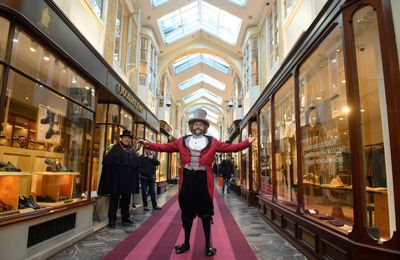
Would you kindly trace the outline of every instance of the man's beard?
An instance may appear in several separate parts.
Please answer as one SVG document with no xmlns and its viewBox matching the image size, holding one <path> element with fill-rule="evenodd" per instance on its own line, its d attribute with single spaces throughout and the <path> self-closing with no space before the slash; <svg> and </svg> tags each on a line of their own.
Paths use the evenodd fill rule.
<svg viewBox="0 0 400 260">
<path fill-rule="evenodd" d="M 198 135 L 203 135 L 203 130 L 198 128 L 197 128 L 195 129 L 194 129 L 192 133 L 195 135 L 200 136 Z"/>
</svg>

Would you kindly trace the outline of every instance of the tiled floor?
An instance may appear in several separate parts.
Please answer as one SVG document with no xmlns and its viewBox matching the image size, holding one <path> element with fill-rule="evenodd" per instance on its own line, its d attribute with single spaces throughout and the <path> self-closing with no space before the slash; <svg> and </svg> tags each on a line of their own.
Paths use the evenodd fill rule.
<svg viewBox="0 0 400 260">
<path fill-rule="evenodd" d="M 242 231 L 251 247 L 254 251 L 258 259 L 266 260 L 273 259 L 307 259 L 298 250 L 278 234 L 260 217 L 256 208 L 248 207 L 234 192 L 223 195 L 227 205 Z M 115 229 L 104 228 L 87 237 L 76 244 L 68 248 L 49 259 L 100 259 L 116 246 L 120 242 L 123 240 L 152 214 L 152 212 L 143 212 L 142 207 L 139 207 L 133 211 L 132 217 L 136 222 L 135 226 L 128 227 L 118 224 Z M 168 187 L 168 191 L 158 196 L 158 204 L 162 206 L 167 200 L 177 192 L 177 185 L 172 185 Z"/>
</svg>

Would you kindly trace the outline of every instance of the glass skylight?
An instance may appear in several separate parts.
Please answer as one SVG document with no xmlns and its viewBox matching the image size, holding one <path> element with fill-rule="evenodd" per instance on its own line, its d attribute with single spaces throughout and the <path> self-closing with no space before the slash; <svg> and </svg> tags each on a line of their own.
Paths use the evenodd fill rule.
<svg viewBox="0 0 400 260">
<path fill-rule="evenodd" d="M 236 43 L 242 20 L 239 18 L 202 0 L 198 0 L 158 19 L 158 24 L 165 44 L 168 44 L 188 35 L 200 30 L 203 30 L 217 37 L 231 45 L 235 45 Z"/>
<path fill-rule="evenodd" d="M 201 62 L 213 68 L 218 70 L 223 73 L 227 74 L 229 72 L 230 66 L 226 61 L 220 58 L 213 55 L 207 54 L 201 54 L 197 53 L 195 54 L 191 54 L 183 57 L 173 63 L 173 66 L 175 74 L 177 74 L 196 65 Z"/>
<path fill-rule="evenodd" d="M 198 99 L 202 97 L 204 97 L 209 100 L 218 104 L 222 104 L 223 99 L 219 96 L 205 89 L 202 88 L 198 90 L 187 96 L 183 98 L 184 103 L 187 104 Z"/>
<path fill-rule="evenodd" d="M 201 82 L 204 82 L 220 90 L 224 90 L 225 88 L 225 84 L 219 81 L 208 75 L 203 73 L 199 73 L 191 78 L 179 84 L 179 88 L 180 90 L 184 90 L 192 86 Z"/>
<path fill-rule="evenodd" d="M 246 6 L 248 1 L 246 0 L 229 0 L 232 2 L 238 5 L 242 6 Z"/>
<path fill-rule="evenodd" d="M 151 3 L 153 7 L 156 7 L 165 3 L 169 1 L 170 0 L 151 0 Z"/>
</svg>

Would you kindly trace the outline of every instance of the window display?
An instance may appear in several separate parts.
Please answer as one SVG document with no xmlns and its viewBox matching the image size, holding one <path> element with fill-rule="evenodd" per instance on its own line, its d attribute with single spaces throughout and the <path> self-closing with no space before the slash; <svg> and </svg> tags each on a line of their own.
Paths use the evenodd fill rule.
<svg viewBox="0 0 400 260">
<path fill-rule="evenodd" d="M 275 95 L 274 102 L 275 126 L 275 156 L 276 172 L 277 194 L 277 199 L 284 205 L 295 211 L 297 207 L 297 197 L 298 185 L 296 151 L 296 137 L 295 114 L 294 91 L 294 81 L 292 76 L 278 91 Z"/>
<path fill-rule="evenodd" d="M 158 182 L 165 181 L 167 177 L 168 161 L 168 153 L 159 153 L 160 164 L 157 171 L 156 177 L 156 181 Z M 168 139 L 166 135 L 160 133 L 161 143 L 168 143 Z M 156 133 L 153 131 L 147 128 L 146 127 L 146 132 L 148 131 L 152 131 L 153 136 L 156 137 Z M 154 142 L 155 142 L 155 137 L 154 140 L 150 139 L 147 139 Z"/>
<path fill-rule="evenodd" d="M 361 120 L 360 124 L 362 131 L 362 143 L 364 150 L 363 159 L 365 168 L 363 172 L 366 182 L 366 202 L 368 225 L 368 231 L 371 237 L 384 241 L 391 238 L 395 229 L 395 214 L 392 173 L 390 145 L 387 115 L 386 98 L 386 93 L 381 56 L 381 49 L 379 39 L 377 16 L 376 12 L 372 6 L 367 6 L 354 13 L 353 20 L 362 22 L 353 23 L 354 36 L 355 40 L 357 64 L 357 71 L 359 86 Z"/>
<path fill-rule="evenodd" d="M 240 152 L 241 156 L 241 177 L 242 187 L 243 187 L 248 190 L 250 189 L 249 174 L 249 168 L 248 164 L 250 156 L 248 149 L 245 149 Z M 244 140 L 248 139 L 248 127 L 245 127 L 242 131 L 242 138 L 240 139 Z"/>
<path fill-rule="evenodd" d="M 62 75 L 63 71 L 62 67 L 55 67 L 62 63 L 40 45 L 34 41 L 18 28 L 15 28 L 12 50 L 10 58 L 12 65 L 7 78 L 0 78 L 6 82 L 4 115 L 0 138 L 0 218 L 11 215 L 41 210 L 55 206 L 60 206 L 85 199 L 88 188 L 86 180 L 87 176 L 87 163 L 84 159 L 91 147 L 91 137 L 94 112 L 88 109 L 93 107 L 95 92 L 94 87 L 75 74 L 78 81 L 68 83 Z M 13 66 L 29 75 L 20 74 Z"/>
<path fill-rule="evenodd" d="M 2 17 L 0 17 L 0 60 L 4 60 L 6 53 L 6 46 L 8 38 L 9 28 L 9 27 L 10 22 Z"/>
<path fill-rule="evenodd" d="M 252 159 L 251 163 L 252 183 L 252 190 L 258 192 L 260 175 L 259 173 L 258 166 L 258 158 L 259 154 L 258 147 L 258 129 L 257 122 L 252 122 L 251 125 L 251 132 L 252 136 L 256 137 L 256 140 L 251 143 L 251 155 Z"/>
<path fill-rule="evenodd" d="M 260 150 L 261 148 L 260 155 L 260 167 L 261 175 L 260 180 L 261 178 L 260 185 L 260 193 L 270 199 L 272 199 L 273 192 L 272 187 L 272 144 L 271 121 L 271 104 L 269 100 L 268 103 L 261 109 L 259 118 L 260 124 Z"/>
<path fill-rule="evenodd" d="M 346 79 L 345 81 L 343 54 L 340 28 L 336 28 L 320 45 L 301 67 L 299 80 L 300 84 L 300 110 L 302 143 L 302 174 L 304 190 L 304 202 L 305 212 L 328 226 L 347 233 L 351 231 L 354 222 L 353 213 L 352 178 L 350 159 L 348 116 L 350 110 L 347 105 L 346 92 Z"/>
</svg>

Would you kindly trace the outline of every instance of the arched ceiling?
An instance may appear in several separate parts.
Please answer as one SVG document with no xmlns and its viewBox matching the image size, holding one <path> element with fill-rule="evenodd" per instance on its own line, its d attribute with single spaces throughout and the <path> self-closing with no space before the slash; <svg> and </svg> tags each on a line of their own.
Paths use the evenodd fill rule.
<svg viewBox="0 0 400 260">
<path fill-rule="evenodd" d="M 228 99 L 232 97 L 233 77 L 235 73 L 241 74 L 242 46 L 246 31 L 250 27 L 261 27 L 262 18 L 266 11 L 267 7 L 264 0 L 142 0 L 132 0 L 136 10 L 140 12 L 141 21 L 142 25 L 152 30 L 156 38 L 160 53 L 159 60 L 159 74 L 169 70 L 171 77 L 171 93 L 177 102 L 181 103 L 184 111 L 190 114 L 194 109 L 201 107 L 218 115 L 217 121 L 221 122 L 225 117 L 223 107 Z M 229 65 L 229 71 L 225 74 L 202 61 L 179 73 L 175 74 L 173 63 L 189 54 L 210 54 L 222 59 Z M 225 89 L 217 89 L 205 79 L 185 89 L 180 89 L 178 85 L 199 74 L 205 75 L 225 84 Z M 213 98 L 201 95 L 210 91 L 213 97 L 217 96 L 223 99 L 221 103 Z M 184 99 L 196 94 L 191 102 L 185 103 Z M 182 33 L 186 36 L 173 41 L 170 40 L 176 38 Z M 230 27 L 238 21 L 240 25 Z M 231 20 L 224 20 L 232 14 Z M 245 3 L 243 7 L 236 3 Z M 234 37 L 233 33 L 237 33 L 237 38 Z M 153 7 L 152 3 L 157 5 Z"/>
</svg>

